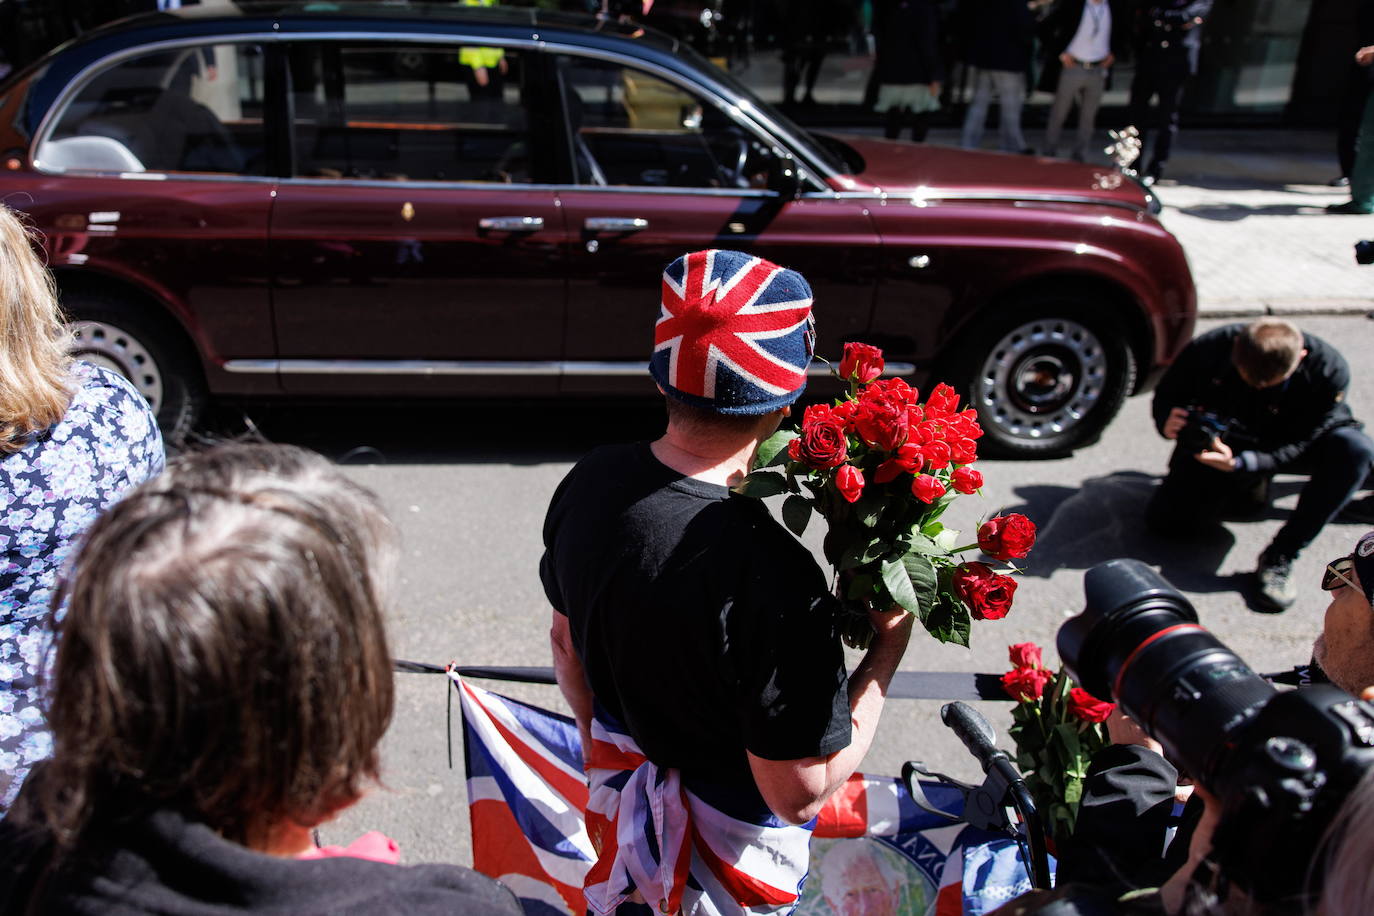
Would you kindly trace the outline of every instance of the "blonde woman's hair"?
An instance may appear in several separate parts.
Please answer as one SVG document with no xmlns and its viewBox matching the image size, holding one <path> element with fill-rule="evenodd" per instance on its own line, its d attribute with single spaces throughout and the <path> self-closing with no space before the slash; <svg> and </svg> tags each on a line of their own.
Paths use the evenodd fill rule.
<svg viewBox="0 0 1374 916">
<path fill-rule="evenodd" d="M 20 450 L 31 433 L 48 428 L 62 418 L 70 402 L 70 333 L 59 309 L 53 278 L 33 249 L 31 232 L 15 212 L 0 203 L 0 455 Z"/>
</svg>

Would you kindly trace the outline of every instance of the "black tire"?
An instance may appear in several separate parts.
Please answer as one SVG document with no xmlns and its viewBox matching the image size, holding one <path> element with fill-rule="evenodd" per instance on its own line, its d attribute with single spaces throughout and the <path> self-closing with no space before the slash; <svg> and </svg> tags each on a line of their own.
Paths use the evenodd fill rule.
<svg viewBox="0 0 1374 916">
<path fill-rule="evenodd" d="M 1124 334 L 1116 324 L 1093 316 L 1104 306 L 1078 294 L 1044 295 L 998 308 L 998 314 L 970 329 L 956 354 L 948 362 L 948 379 L 977 411 L 984 433 L 979 452 L 986 456 L 1017 459 L 1058 457 L 1096 440 L 1133 388 L 1137 371 L 1134 355 Z"/>
<path fill-rule="evenodd" d="M 137 314 L 136 307 L 122 300 L 87 291 L 64 293 L 63 306 L 69 317 L 75 338 L 74 354 L 79 359 L 117 371 L 130 381 L 148 401 L 156 416 L 166 442 L 170 446 L 179 446 L 196 426 L 205 405 L 205 389 L 199 369 L 180 336 Z"/>
</svg>

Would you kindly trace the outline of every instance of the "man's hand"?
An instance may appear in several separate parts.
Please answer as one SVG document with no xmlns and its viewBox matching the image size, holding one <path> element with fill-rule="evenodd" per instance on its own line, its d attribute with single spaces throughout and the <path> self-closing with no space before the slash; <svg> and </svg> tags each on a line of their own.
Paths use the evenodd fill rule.
<svg viewBox="0 0 1374 916">
<path fill-rule="evenodd" d="M 1109 738 L 1114 745 L 1139 745 L 1163 756 L 1163 746 L 1147 733 L 1132 719 L 1124 713 L 1118 704 L 1107 719 L 1106 724 Z"/>
<path fill-rule="evenodd" d="M 1077 65 L 1075 59 L 1065 51 L 1058 56 L 1064 68 L 1069 69 L 1075 68 Z"/>
<path fill-rule="evenodd" d="M 1113 67 L 1115 60 L 1115 55 L 1109 52 L 1107 56 L 1102 61 L 1100 65 L 1103 69 Z"/>
<path fill-rule="evenodd" d="M 900 639 L 904 642 L 908 641 L 913 628 L 914 615 L 895 605 L 892 610 L 884 611 L 869 610 L 869 618 L 875 632 L 875 638 L 882 640 L 893 640 Z"/>
<path fill-rule="evenodd" d="M 929 83 L 929 90 L 932 96 L 938 98 L 941 92 L 942 85 L 939 81 Z"/>
<path fill-rule="evenodd" d="M 1166 439 L 1172 440 L 1176 439 L 1180 431 L 1186 424 L 1188 409 L 1180 407 L 1174 407 L 1163 425 L 1162 434 Z"/>
<path fill-rule="evenodd" d="M 1374 64 L 1374 45 L 1359 48 L 1355 55 L 1355 61 L 1359 66 L 1368 67 Z"/>
<path fill-rule="evenodd" d="M 1230 447 L 1219 438 L 1214 438 L 1209 448 L 1195 455 L 1196 460 L 1204 465 L 1219 471 L 1231 472 L 1235 470 L 1235 462 L 1233 453 Z"/>
</svg>

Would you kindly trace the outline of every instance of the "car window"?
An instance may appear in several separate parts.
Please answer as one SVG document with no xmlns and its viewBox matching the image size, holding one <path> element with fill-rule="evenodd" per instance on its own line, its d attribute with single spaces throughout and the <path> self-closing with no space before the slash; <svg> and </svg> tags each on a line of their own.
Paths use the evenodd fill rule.
<svg viewBox="0 0 1374 916">
<path fill-rule="evenodd" d="M 385 44 L 349 45 L 314 43 L 296 46 L 289 52 L 297 177 L 312 178 L 519 183 L 530 181 L 529 125 L 524 102 L 524 62 L 519 52 L 503 48 Z"/>
<path fill-rule="evenodd" d="M 219 44 L 165 50 L 132 58 L 98 73 L 66 106 L 38 154 L 39 165 L 49 170 L 107 172 L 197 172 L 264 175 L 266 168 L 263 116 L 263 66 L 260 46 L 248 44 Z"/>
<path fill-rule="evenodd" d="M 770 148 L 727 117 L 713 102 L 647 72 L 605 61 L 563 55 L 558 62 L 574 162 L 574 171 L 578 184 L 743 189 L 766 188 L 774 157 Z"/>
</svg>

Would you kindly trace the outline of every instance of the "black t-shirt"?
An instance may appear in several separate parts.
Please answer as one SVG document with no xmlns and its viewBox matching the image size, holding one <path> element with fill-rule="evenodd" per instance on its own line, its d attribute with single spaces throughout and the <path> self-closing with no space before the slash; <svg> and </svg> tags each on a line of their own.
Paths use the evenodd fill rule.
<svg viewBox="0 0 1374 916">
<path fill-rule="evenodd" d="M 732 494 L 727 488 L 683 476 L 657 461 L 647 443 L 602 447 L 578 462 L 554 494 L 545 523 L 541 576 L 552 607 L 568 616 L 573 640 L 596 700 L 625 726 L 651 761 L 696 775 L 752 786 L 745 750 L 765 759 L 786 760 L 833 753 L 850 743 L 847 677 L 835 622 L 835 601 L 813 557 L 753 499 Z"/>
</svg>

